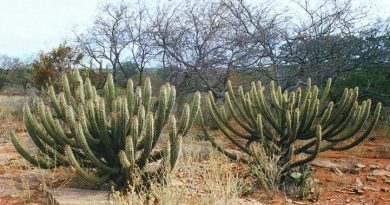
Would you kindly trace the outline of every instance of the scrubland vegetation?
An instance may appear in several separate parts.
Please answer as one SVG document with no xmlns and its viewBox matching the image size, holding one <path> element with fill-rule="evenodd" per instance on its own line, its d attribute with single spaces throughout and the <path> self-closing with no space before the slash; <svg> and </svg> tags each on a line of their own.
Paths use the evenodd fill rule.
<svg viewBox="0 0 390 205">
<path fill-rule="evenodd" d="M 288 12 L 266 1 L 258 3 L 238 0 L 216 1 L 171 1 L 152 6 L 146 3 L 125 1 L 102 4 L 95 19 L 88 30 L 75 36 L 49 52 L 40 52 L 32 62 L 26 62 L 4 55 L 0 56 L 0 144 L 0 203 L 11 204 L 47 203 L 54 204 L 71 188 L 77 188 L 80 195 L 65 196 L 67 201 L 82 200 L 84 190 L 103 191 L 108 194 L 103 203 L 110 204 L 381 204 L 390 203 L 390 131 L 389 105 L 390 99 L 390 43 L 389 20 L 375 19 L 370 10 L 345 0 L 292 1 Z"/>
</svg>

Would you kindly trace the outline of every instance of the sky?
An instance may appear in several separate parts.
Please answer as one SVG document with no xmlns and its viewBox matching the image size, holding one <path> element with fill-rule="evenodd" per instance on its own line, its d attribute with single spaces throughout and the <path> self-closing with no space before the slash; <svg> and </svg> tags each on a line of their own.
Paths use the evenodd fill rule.
<svg viewBox="0 0 390 205">
<path fill-rule="evenodd" d="M 28 57 L 32 54 L 42 50 L 46 51 L 57 45 L 65 40 L 70 39 L 73 35 L 73 30 L 83 30 L 92 24 L 99 4 L 104 2 L 100 0 L 0 0 L 0 55 L 3 54 L 24 58 Z"/>
<path fill-rule="evenodd" d="M 66 40 L 70 40 L 74 35 L 74 31 L 82 32 L 86 30 L 88 26 L 92 25 L 94 18 L 97 13 L 97 9 L 100 4 L 111 2 L 117 2 L 117 0 L 24 0 L 0 0 L 0 54 L 27 59 L 40 51 L 48 51 L 57 46 Z M 355 3 L 362 3 L 371 8 L 372 14 L 382 17 L 388 17 L 390 13 L 390 0 L 351 0 Z M 286 2 L 289 0 L 281 0 L 281 2 Z M 258 0 L 250 0 L 255 3 Z M 159 0 L 154 1 L 159 2 Z"/>
</svg>

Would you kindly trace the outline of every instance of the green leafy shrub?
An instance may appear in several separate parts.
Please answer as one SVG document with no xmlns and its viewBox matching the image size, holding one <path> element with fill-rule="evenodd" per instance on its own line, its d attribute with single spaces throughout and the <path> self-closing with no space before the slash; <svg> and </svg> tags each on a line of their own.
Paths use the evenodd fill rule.
<svg viewBox="0 0 390 205">
<path fill-rule="evenodd" d="M 390 66 L 382 66 L 378 66 L 378 68 L 366 68 L 360 71 L 350 72 L 344 75 L 339 77 L 335 83 L 331 91 L 331 96 L 334 98 L 341 96 L 345 87 L 349 87 L 354 86 L 359 87 L 359 99 L 370 99 L 374 102 L 382 102 L 387 107 L 390 103 L 390 71 L 389 73 Z"/>
<path fill-rule="evenodd" d="M 61 73 L 67 71 L 71 70 L 72 67 L 80 63 L 83 57 L 84 56 L 74 48 L 69 46 L 65 43 L 58 46 L 58 47 L 47 53 L 40 53 L 34 61 L 32 65 L 32 84 L 38 88 L 45 87 L 49 84 L 56 86 L 59 84 L 61 77 Z"/>
<path fill-rule="evenodd" d="M 19 153 L 32 164 L 44 168 L 50 168 L 58 166 L 72 166 L 80 176 L 89 182 L 96 184 L 103 184 L 110 182 L 114 184 L 116 188 L 121 189 L 131 186 L 139 190 L 145 188 L 152 182 L 164 183 L 167 175 L 175 165 L 180 153 L 182 137 L 186 135 L 198 112 L 200 104 L 200 93 L 195 94 L 192 105 L 185 104 L 178 126 L 172 111 L 175 102 L 176 94 L 175 88 L 168 84 L 162 86 L 157 99 L 158 107 L 154 113 L 151 108 L 152 92 L 150 79 L 146 78 L 143 87 L 135 87 L 130 79 L 127 85 L 127 96 L 116 96 L 112 75 L 108 75 L 104 91 L 104 97 L 100 97 L 88 77 L 84 83 L 77 69 L 71 73 L 72 85 L 66 74 L 62 74 L 63 91 L 56 95 L 53 86 L 49 87 L 47 93 L 50 100 L 50 106 L 45 104 L 42 98 L 35 99 L 33 113 L 27 104 L 24 108 L 24 120 L 29 135 L 39 149 L 39 154 L 34 156 L 19 144 L 13 132 L 10 138 Z M 166 143 L 162 142 L 158 143 L 164 127 L 168 127 L 168 139 Z"/>
<path fill-rule="evenodd" d="M 0 90 L 4 87 L 9 83 L 9 79 L 6 72 L 4 71 L 0 71 Z"/>
</svg>

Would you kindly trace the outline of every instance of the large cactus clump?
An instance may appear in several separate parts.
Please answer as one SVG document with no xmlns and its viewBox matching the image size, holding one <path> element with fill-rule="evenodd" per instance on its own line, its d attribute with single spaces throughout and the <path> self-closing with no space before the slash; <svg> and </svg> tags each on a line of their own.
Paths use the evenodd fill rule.
<svg viewBox="0 0 390 205">
<path fill-rule="evenodd" d="M 203 130 L 206 136 L 217 149 L 232 159 L 248 163 L 252 163 L 260 160 L 257 154 L 256 146 L 250 146 L 255 141 L 270 156 L 280 156 L 279 162 L 285 173 L 301 165 L 305 165 L 315 159 L 319 153 L 329 150 L 344 150 L 354 147 L 365 139 L 373 129 L 380 115 L 381 103 L 377 104 L 373 117 L 369 120 L 371 105 L 371 100 L 366 100 L 359 104 L 357 100 L 358 96 L 358 88 L 352 89 L 345 89 L 340 101 L 336 103 L 328 100 L 328 95 L 331 85 L 330 78 L 320 96 L 318 86 L 312 86 L 309 78 L 305 89 L 298 88 L 291 92 L 283 91 L 280 86 L 276 87 L 274 82 L 270 82 L 269 98 L 266 97 L 265 89 L 261 82 L 256 83 L 252 82 L 250 91 L 244 93 L 242 86 L 238 87 L 238 94 L 235 93 L 230 82 L 228 82 L 228 90 L 225 94 L 225 103 L 218 108 L 211 92 L 207 98 L 207 107 L 211 117 L 216 123 L 221 132 L 236 146 L 245 154 L 239 155 L 221 146 L 207 131 L 200 112 L 200 119 Z M 365 121 L 370 121 L 364 132 Z M 228 120 L 227 110 L 233 118 Z"/>
<path fill-rule="evenodd" d="M 126 96 L 116 96 L 112 75 L 108 75 L 104 91 L 104 97 L 99 96 L 88 78 L 84 82 L 76 68 L 69 76 L 64 73 L 62 77 L 63 91 L 57 95 L 51 85 L 47 92 L 50 102 L 47 106 L 42 98 L 35 99 L 33 103 L 33 112 L 27 104 L 24 108 L 24 121 L 30 137 L 39 149 L 35 155 L 22 147 L 12 132 L 11 139 L 18 152 L 32 164 L 44 168 L 50 168 L 58 166 L 72 166 L 81 177 L 90 182 L 97 184 L 113 183 L 117 188 L 124 188 L 128 186 L 143 187 L 153 181 L 164 182 L 167 175 L 173 168 L 178 158 L 181 148 L 182 137 L 186 135 L 198 112 L 200 104 L 200 94 L 196 92 L 191 107 L 187 104 L 184 105 L 179 124 L 172 112 L 176 97 L 175 87 L 167 83 L 161 87 L 157 100 L 158 106 L 156 111 L 152 112 L 152 91 L 150 79 L 146 78 L 143 86 L 134 87 L 132 80 L 128 80 Z M 167 127 L 167 140 L 159 140 L 165 127 Z"/>
</svg>

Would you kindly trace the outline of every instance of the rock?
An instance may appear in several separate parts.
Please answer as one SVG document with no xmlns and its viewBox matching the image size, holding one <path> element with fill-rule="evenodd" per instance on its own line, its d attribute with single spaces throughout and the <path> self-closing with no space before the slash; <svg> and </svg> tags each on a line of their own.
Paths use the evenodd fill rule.
<svg viewBox="0 0 390 205">
<path fill-rule="evenodd" d="M 389 192 L 389 188 L 387 187 L 382 187 L 381 190 L 383 192 Z"/>
<path fill-rule="evenodd" d="M 390 184 L 390 179 L 385 179 L 384 182 L 386 184 Z"/>
<path fill-rule="evenodd" d="M 358 176 L 355 180 L 355 185 L 354 183 L 355 187 L 359 188 L 364 186 L 363 185 L 363 184 L 359 177 Z"/>
<path fill-rule="evenodd" d="M 380 169 L 380 166 L 378 165 L 369 165 L 369 169 L 371 170 L 375 170 Z"/>
<path fill-rule="evenodd" d="M 371 174 L 375 176 L 389 176 L 390 178 L 390 172 L 389 171 L 377 169 L 378 170 L 374 170 Z"/>
<path fill-rule="evenodd" d="M 390 171 L 390 165 L 387 165 L 385 168 L 386 171 Z"/>
<path fill-rule="evenodd" d="M 379 190 L 371 187 L 364 186 L 363 189 L 363 190 L 367 191 L 371 191 L 376 192 Z"/>
<path fill-rule="evenodd" d="M 328 160 L 325 160 L 317 159 L 315 160 L 311 163 L 313 166 L 325 168 L 339 167 L 340 165 L 334 163 Z"/>
<path fill-rule="evenodd" d="M 366 179 L 366 181 L 372 182 L 376 182 L 376 177 L 372 176 L 367 176 Z"/>
<path fill-rule="evenodd" d="M 317 159 L 312 162 L 313 167 L 314 166 L 319 167 L 332 169 L 335 173 L 341 175 L 347 172 L 350 173 L 354 174 L 358 174 L 360 171 L 362 169 L 366 167 L 367 166 L 360 162 L 352 164 L 353 163 L 341 164 L 337 164 L 328 160 Z"/>
<path fill-rule="evenodd" d="M 107 204 L 109 201 L 110 196 L 110 192 L 108 191 L 101 191 L 84 189 L 68 188 L 60 188 L 56 190 L 49 193 L 49 198 L 53 204 L 66 205 L 72 205 L 93 204 Z"/>
<path fill-rule="evenodd" d="M 352 165 L 353 168 L 361 169 L 366 167 L 367 166 L 362 163 L 358 162 L 358 163 Z"/>
<path fill-rule="evenodd" d="M 359 162 L 360 163 L 352 164 L 350 170 L 348 171 L 352 174 L 359 174 L 361 169 L 365 168 L 367 166 L 365 165 L 364 164 Z"/>
<path fill-rule="evenodd" d="M 361 188 L 356 188 L 358 187 L 354 188 L 353 187 L 352 192 L 360 195 L 361 195 L 365 193 L 365 191 Z"/>
</svg>

